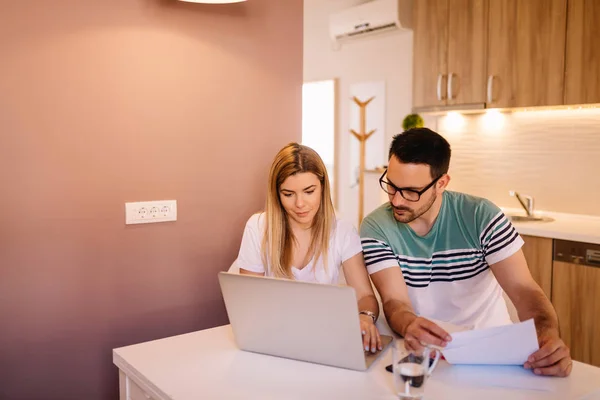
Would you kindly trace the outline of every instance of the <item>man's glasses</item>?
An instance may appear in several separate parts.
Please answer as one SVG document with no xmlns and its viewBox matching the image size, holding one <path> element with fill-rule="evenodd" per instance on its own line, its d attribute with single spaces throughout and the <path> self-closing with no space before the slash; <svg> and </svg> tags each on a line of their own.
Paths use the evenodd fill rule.
<svg viewBox="0 0 600 400">
<path fill-rule="evenodd" d="M 384 179 L 384 177 L 387 173 L 387 168 L 379 179 L 380 186 L 385 192 L 391 196 L 394 196 L 398 191 L 402 197 L 408 201 L 415 202 L 419 201 L 422 194 L 426 192 L 430 188 L 443 176 L 443 174 L 436 178 L 429 184 L 421 190 L 419 191 L 413 189 L 401 188 L 397 187 L 392 183 Z"/>
</svg>

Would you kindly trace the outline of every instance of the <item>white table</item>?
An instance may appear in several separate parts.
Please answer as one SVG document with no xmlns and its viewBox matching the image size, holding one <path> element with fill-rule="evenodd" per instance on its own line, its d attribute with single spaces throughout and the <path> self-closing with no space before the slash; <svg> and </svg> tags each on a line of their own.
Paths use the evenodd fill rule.
<svg viewBox="0 0 600 400">
<path fill-rule="evenodd" d="M 386 350 L 367 372 L 359 372 L 241 351 L 236 347 L 230 325 L 120 348 L 113 350 L 113 362 L 119 368 L 121 400 L 148 400 L 249 399 L 335 399 L 396 399 L 391 373 L 387 372 L 384 367 L 391 363 L 391 347 Z M 445 361 L 441 361 L 427 385 L 425 399 L 496 400 L 600 399 L 600 369 L 584 364 L 575 362 L 571 376 L 567 378 L 532 377 L 530 371 L 522 371 L 526 380 L 533 380 L 551 391 L 493 387 L 494 382 L 489 380 L 489 367 L 460 367 L 448 365 Z M 516 367 L 507 367 L 514 373 Z M 500 376 L 494 372 L 494 379 Z"/>
</svg>

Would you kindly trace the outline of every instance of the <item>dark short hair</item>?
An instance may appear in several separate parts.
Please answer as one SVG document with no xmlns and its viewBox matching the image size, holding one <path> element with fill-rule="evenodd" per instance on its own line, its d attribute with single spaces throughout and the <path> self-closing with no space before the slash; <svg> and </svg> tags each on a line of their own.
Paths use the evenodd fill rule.
<svg viewBox="0 0 600 400">
<path fill-rule="evenodd" d="M 446 139 L 437 133 L 427 128 L 413 128 L 394 136 L 390 147 L 388 161 L 394 155 L 401 163 L 422 164 L 429 165 L 432 178 L 434 179 L 448 172 L 451 154 L 450 145 Z"/>
</svg>

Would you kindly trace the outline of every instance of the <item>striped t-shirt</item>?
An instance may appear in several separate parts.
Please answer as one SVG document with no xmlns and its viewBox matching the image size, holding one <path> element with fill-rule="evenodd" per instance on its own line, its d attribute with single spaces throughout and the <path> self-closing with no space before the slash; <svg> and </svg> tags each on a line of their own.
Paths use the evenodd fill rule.
<svg viewBox="0 0 600 400">
<path fill-rule="evenodd" d="M 414 311 L 420 316 L 460 325 L 479 328 L 507 324 L 511 322 L 502 291 L 489 266 L 503 260 L 517 252 L 523 244 L 523 240 L 500 209 L 488 200 L 456 192 L 444 191 L 440 212 L 431 230 L 424 236 L 418 236 L 407 224 L 396 221 L 390 203 L 384 204 L 367 216 L 361 224 L 360 234 L 367 267 L 370 275 L 386 268 L 400 266 L 405 280 Z"/>
</svg>

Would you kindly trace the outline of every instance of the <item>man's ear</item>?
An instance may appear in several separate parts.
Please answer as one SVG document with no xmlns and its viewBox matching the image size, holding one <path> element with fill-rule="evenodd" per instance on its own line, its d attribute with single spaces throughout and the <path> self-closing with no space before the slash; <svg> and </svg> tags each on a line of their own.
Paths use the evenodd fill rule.
<svg viewBox="0 0 600 400">
<path fill-rule="evenodd" d="M 446 189 L 451 179 L 451 177 L 447 174 L 446 174 L 440 178 L 437 183 L 436 186 L 439 191 L 442 191 Z"/>
</svg>

